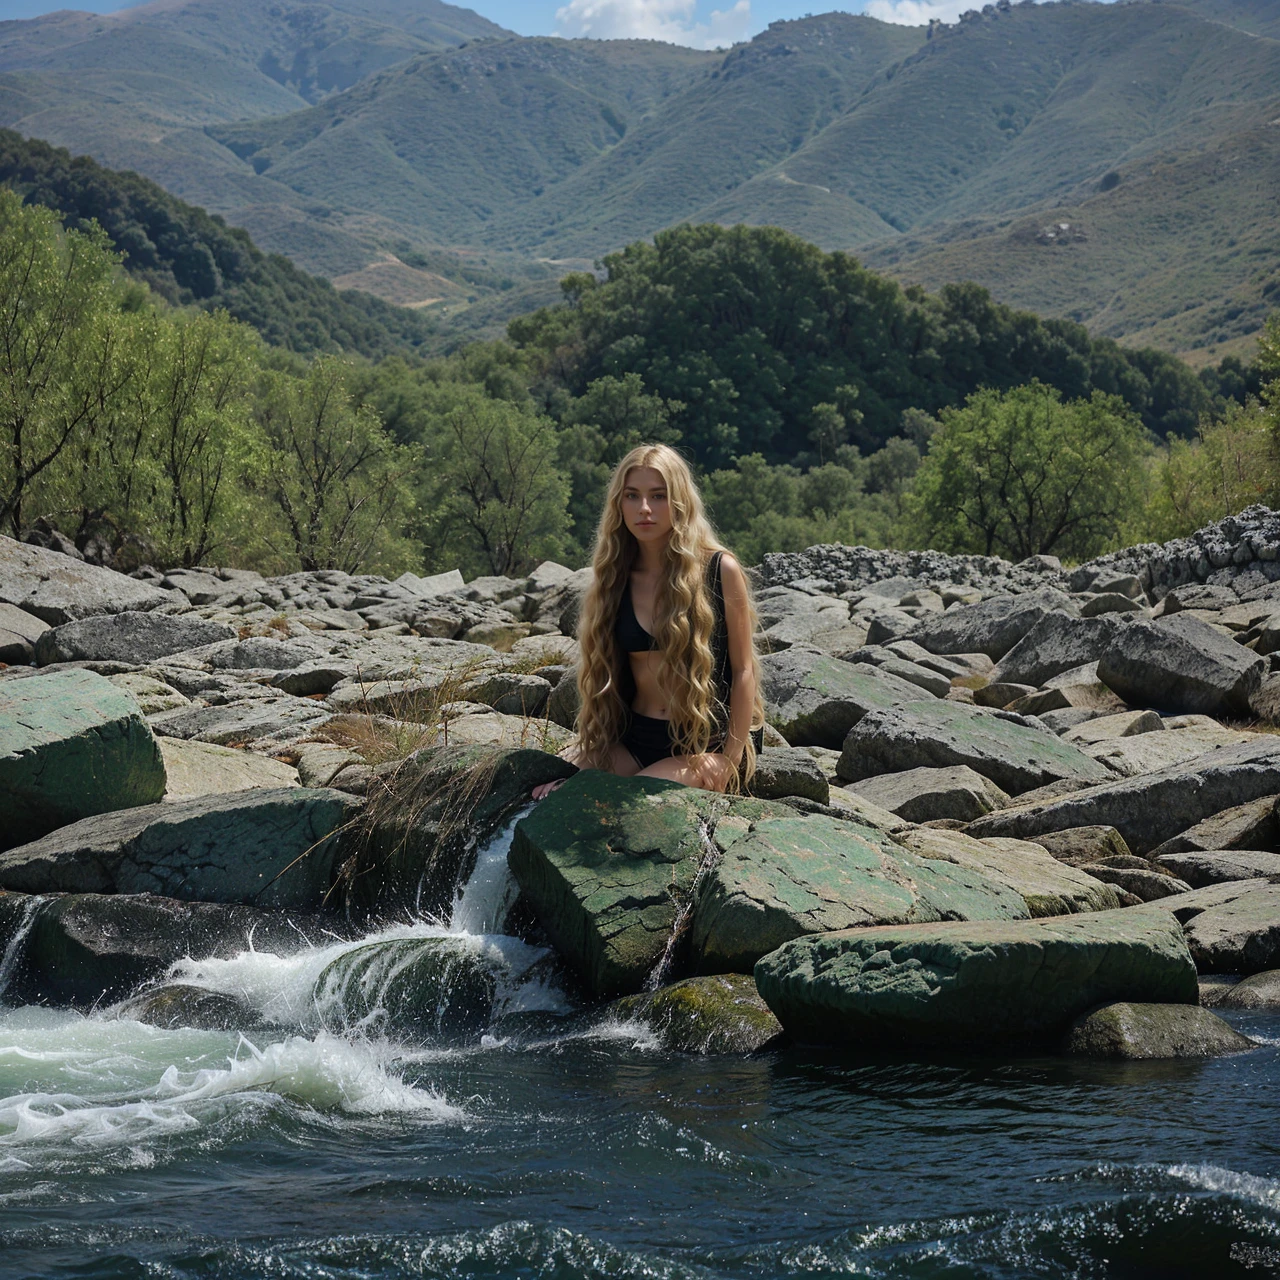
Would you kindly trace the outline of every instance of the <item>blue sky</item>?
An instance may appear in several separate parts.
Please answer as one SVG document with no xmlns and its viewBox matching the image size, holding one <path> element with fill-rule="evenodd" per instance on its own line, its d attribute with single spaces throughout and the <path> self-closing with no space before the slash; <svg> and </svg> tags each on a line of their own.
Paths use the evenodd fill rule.
<svg viewBox="0 0 1280 1280">
<path fill-rule="evenodd" d="M 660 39 L 703 47 L 726 45 L 754 35 L 773 21 L 836 8 L 849 12 L 865 12 L 883 20 L 922 25 L 933 17 L 952 22 L 962 11 L 981 6 L 984 0 L 836 0 L 697 0 L 472 0 L 470 7 L 506 27 L 525 35 L 552 34 L 605 38 L 636 37 Z M 122 7 L 121 0 L 0 0 L 0 19 L 31 17 L 60 8 L 78 8 L 105 13 Z"/>
</svg>

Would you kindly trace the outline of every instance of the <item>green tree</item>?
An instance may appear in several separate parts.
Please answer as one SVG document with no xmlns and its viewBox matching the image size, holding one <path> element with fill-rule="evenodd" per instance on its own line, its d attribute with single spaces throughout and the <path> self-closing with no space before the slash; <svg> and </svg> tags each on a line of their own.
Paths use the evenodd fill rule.
<svg viewBox="0 0 1280 1280">
<path fill-rule="evenodd" d="M 570 401 L 562 412 L 557 448 L 558 464 L 569 480 L 570 494 L 569 500 L 571 557 L 584 561 L 588 557 L 612 469 L 633 448 L 644 443 L 679 444 L 680 432 L 671 426 L 671 418 L 685 407 L 646 393 L 640 376 L 630 372 L 621 378 L 605 377 L 590 384 L 582 396 Z"/>
<path fill-rule="evenodd" d="M 1203 422 L 1196 440 L 1190 442 L 1171 435 L 1165 452 L 1155 468 L 1153 491 L 1137 537 L 1162 540 L 1183 536 L 1259 501 L 1275 503 L 1280 493 L 1280 450 L 1272 420 L 1266 409 L 1255 400 L 1242 407 L 1231 402 L 1219 422 Z"/>
<path fill-rule="evenodd" d="M 418 560 L 414 551 L 400 533 L 409 515 L 408 478 L 414 466 L 414 453 L 392 440 L 371 408 L 354 406 L 346 390 L 347 369 L 337 358 L 321 357 L 301 379 L 281 372 L 265 374 L 257 410 L 266 445 L 259 487 L 280 518 L 285 537 L 275 548 L 305 570 L 338 569 L 354 573 L 365 567 L 402 568 Z"/>
<path fill-rule="evenodd" d="M 1034 383 L 1008 392 L 984 390 L 970 396 L 964 407 L 944 412 L 942 429 L 935 437 L 916 477 L 914 510 L 927 545 L 946 551 L 1004 555 L 1015 560 L 1047 552 L 1082 558 L 1098 553 L 1116 538 L 1142 497 L 1146 443 L 1142 425 L 1120 399 L 1096 393 L 1089 399 L 1065 402 L 1057 389 Z"/>
<path fill-rule="evenodd" d="M 23 206 L 15 193 L 0 188 L 0 523 L 19 537 L 29 514 L 29 499 L 35 486 L 53 481 L 51 473 L 71 444 L 88 437 L 113 413 L 116 399 L 130 373 L 121 352 L 124 330 L 112 290 L 114 262 L 99 231 L 63 233 L 53 212 Z"/>
<path fill-rule="evenodd" d="M 428 440 L 429 456 L 426 533 L 434 566 L 460 569 L 465 573 L 514 575 L 562 552 L 568 526 L 568 481 L 557 465 L 557 434 L 553 421 L 505 401 L 490 399 L 477 387 L 459 386 L 451 390 L 452 402 L 432 425 Z"/>
</svg>

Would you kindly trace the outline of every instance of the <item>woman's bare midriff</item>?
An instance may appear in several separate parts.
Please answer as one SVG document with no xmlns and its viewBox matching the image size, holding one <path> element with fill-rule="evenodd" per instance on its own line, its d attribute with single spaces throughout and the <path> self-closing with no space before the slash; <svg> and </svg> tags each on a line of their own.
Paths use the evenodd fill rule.
<svg viewBox="0 0 1280 1280">
<path fill-rule="evenodd" d="M 631 709 L 640 715 L 656 719 L 670 719 L 666 696 L 659 685 L 658 676 L 662 655 L 655 651 L 628 654 L 636 690 Z"/>
</svg>

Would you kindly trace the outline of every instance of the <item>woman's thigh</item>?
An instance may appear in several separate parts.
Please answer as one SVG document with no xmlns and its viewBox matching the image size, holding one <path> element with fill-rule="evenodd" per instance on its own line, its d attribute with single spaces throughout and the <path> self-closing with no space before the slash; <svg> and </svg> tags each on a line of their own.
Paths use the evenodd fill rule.
<svg viewBox="0 0 1280 1280">
<path fill-rule="evenodd" d="M 628 777 L 633 776 L 641 772 L 639 763 L 628 749 L 619 743 L 615 743 L 611 749 L 610 772 L 618 776 Z"/>
<path fill-rule="evenodd" d="M 733 768 L 722 754 L 709 753 L 697 756 L 674 756 L 656 762 L 652 765 L 638 771 L 638 776 L 663 778 L 693 787 L 720 792 L 726 791 Z"/>
</svg>

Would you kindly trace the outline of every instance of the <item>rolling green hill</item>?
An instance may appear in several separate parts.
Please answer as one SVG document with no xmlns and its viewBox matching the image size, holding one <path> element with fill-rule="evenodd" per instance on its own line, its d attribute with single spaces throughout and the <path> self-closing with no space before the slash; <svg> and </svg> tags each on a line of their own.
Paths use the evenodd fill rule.
<svg viewBox="0 0 1280 1280">
<path fill-rule="evenodd" d="M 336 291 L 330 283 L 305 274 L 285 257 L 263 254 L 244 231 L 227 227 L 221 220 L 176 199 L 155 184 L 134 174 L 113 172 L 84 157 L 72 158 L 69 153 L 0 129 L 0 184 L 17 190 L 27 202 L 56 209 L 66 227 L 81 229 L 95 221 L 106 233 L 127 272 L 173 304 L 224 310 L 257 329 L 269 343 L 303 353 L 348 352 L 372 357 L 420 348 L 433 337 L 434 327 L 421 315 L 364 293 Z"/>
<path fill-rule="evenodd" d="M 635 121 L 715 67 L 717 56 L 653 42 L 537 39 L 478 43 L 436 55 L 418 56 L 308 110 L 276 120 L 209 128 L 210 135 L 268 179 L 308 200 L 332 205 L 370 225 L 411 228 L 434 243 L 494 242 L 488 224 L 521 208 L 616 146 Z M 536 237 L 526 233 L 521 248 Z"/>
</svg>

